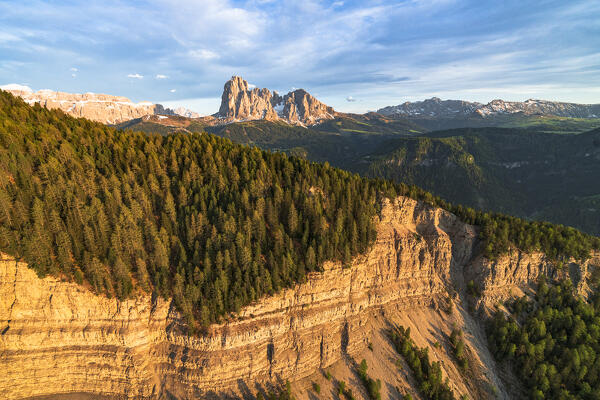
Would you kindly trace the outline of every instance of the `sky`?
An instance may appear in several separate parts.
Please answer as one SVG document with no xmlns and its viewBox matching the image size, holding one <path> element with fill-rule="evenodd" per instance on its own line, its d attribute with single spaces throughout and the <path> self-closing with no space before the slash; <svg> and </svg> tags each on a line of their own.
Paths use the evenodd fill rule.
<svg viewBox="0 0 600 400">
<path fill-rule="evenodd" d="M 519 101 L 531 98 L 586 103 L 600 103 L 600 1 L 512 1 L 463 1 L 441 0 L 422 1 L 214 0 L 163 0 L 149 1 L 83 0 L 40 1 L 0 0 L 0 85 L 13 83 L 26 85 L 35 90 L 48 89 L 79 93 L 92 92 L 125 96 L 135 101 L 150 101 L 170 106 L 185 106 L 204 115 L 218 111 L 223 85 L 232 75 L 243 76 L 250 84 L 284 93 L 302 87 L 324 102 L 343 112 L 364 112 L 391 105 L 434 97 L 486 102 L 496 98 Z"/>
</svg>

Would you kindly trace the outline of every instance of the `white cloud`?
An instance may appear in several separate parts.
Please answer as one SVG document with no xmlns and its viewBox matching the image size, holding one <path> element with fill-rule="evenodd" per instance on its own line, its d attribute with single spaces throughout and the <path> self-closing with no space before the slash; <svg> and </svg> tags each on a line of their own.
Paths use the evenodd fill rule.
<svg viewBox="0 0 600 400">
<path fill-rule="evenodd" d="M 21 38 L 10 33 L 4 32 L 0 32 L 0 43 L 17 42 L 21 41 Z"/>
<path fill-rule="evenodd" d="M 192 48 L 199 43 L 212 43 L 219 46 L 236 39 L 252 38 L 264 31 L 268 21 L 266 14 L 251 5 L 244 7 L 237 7 L 229 0 L 203 0 L 200 8 L 197 0 L 160 0 L 165 7 L 165 11 L 168 15 L 165 19 L 171 21 L 170 27 L 175 38 L 188 48 Z"/>
<path fill-rule="evenodd" d="M 155 77 L 155 79 L 167 79 L 168 77 L 167 75 L 159 74 L 158 73 Z"/>
<path fill-rule="evenodd" d="M 351 96 L 347 96 L 349 97 L 346 97 L 346 101 L 349 102 L 354 102 L 357 100 Z"/>
<path fill-rule="evenodd" d="M 170 93 L 175 93 L 176 91 L 176 89 L 172 89 L 171 88 Z"/>
<path fill-rule="evenodd" d="M 78 75 L 74 73 L 73 73 L 70 75 L 74 78 Z"/>
<path fill-rule="evenodd" d="M 194 58 L 202 60 L 208 60 L 220 58 L 218 54 L 210 50 L 204 49 L 197 49 L 195 50 L 191 50 L 187 53 L 193 58 Z"/>
<path fill-rule="evenodd" d="M 8 84 L 0 86 L 0 89 L 5 90 L 13 90 L 29 92 L 33 92 L 33 90 L 29 87 L 24 85 L 12 83 L 13 84 Z"/>
<path fill-rule="evenodd" d="M 140 7 L 138 2 L 111 0 L 104 2 L 4 2 L 0 1 L 0 44 L 7 56 L 0 58 L 0 75 L 11 81 L 29 80 L 36 87 L 43 87 L 49 76 L 59 77 L 58 89 L 66 89 L 76 81 L 83 90 L 91 89 L 133 97 L 137 96 L 157 100 L 156 96 L 198 98 L 220 95 L 224 81 L 234 73 L 249 76 L 259 87 L 284 88 L 294 85 L 331 98 L 332 104 L 342 109 L 374 109 L 405 100 L 447 95 L 456 98 L 473 96 L 475 100 L 509 96 L 535 90 L 531 96 L 554 99 L 560 95 L 580 101 L 597 102 L 600 85 L 598 45 L 594 31 L 600 4 L 578 0 L 561 5 L 523 10 L 511 5 L 477 5 L 475 1 L 464 7 L 456 7 L 456 0 L 411 1 L 377 0 L 366 2 L 307 0 L 203 0 L 200 8 L 197 0 L 155 0 L 150 7 Z M 148 72 L 147 65 L 165 73 L 177 74 L 177 96 L 165 85 L 123 86 L 121 71 L 146 71 L 146 76 L 137 73 L 128 75 L 131 81 L 162 79 Z M 552 84 L 549 89 L 535 88 L 539 83 Z M 75 71 L 65 66 L 64 59 L 70 60 Z M 410 81 L 385 77 L 411 77 Z M 80 78 L 76 65 L 85 70 Z M 116 57 L 125 53 L 136 57 Z M 70 26 L 67 31 L 56 26 Z"/>
<path fill-rule="evenodd" d="M 248 82 L 248 87 L 249 89 L 253 89 L 257 87 L 255 84 L 249 83 Z"/>
<path fill-rule="evenodd" d="M 71 67 L 70 70 L 72 72 L 78 72 L 78 68 L 74 67 Z"/>
</svg>

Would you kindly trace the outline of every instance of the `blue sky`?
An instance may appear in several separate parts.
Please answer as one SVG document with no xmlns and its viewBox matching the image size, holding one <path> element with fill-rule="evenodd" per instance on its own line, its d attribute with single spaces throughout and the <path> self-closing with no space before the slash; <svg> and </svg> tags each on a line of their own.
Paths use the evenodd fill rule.
<svg viewBox="0 0 600 400">
<path fill-rule="evenodd" d="M 217 112 L 223 83 L 232 75 L 241 75 L 252 84 L 284 92 L 302 87 L 340 111 L 359 112 L 434 96 L 486 102 L 495 98 L 514 100 L 535 98 L 600 104 L 600 1 L 434 1 L 200 0 L 116 1 L 112 0 L 12 1 L 0 0 L 0 84 L 16 83 L 25 84 L 36 90 L 45 88 L 71 92 L 95 92 L 127 96 L 135 101 L 146 100 L 171 105 L 183 105 L 205 114 Z"/>
</svg>

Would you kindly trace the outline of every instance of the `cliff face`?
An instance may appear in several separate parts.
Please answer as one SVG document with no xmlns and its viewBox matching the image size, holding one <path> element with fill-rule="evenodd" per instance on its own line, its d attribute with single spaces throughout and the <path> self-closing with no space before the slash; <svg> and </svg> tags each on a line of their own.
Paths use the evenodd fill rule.
<svg viewBox="0 0 600 400">
<path fill-rule="evenodd" d="M 446 298 L 451 290 L 463 291 L 466 279 L 474 279 L 486 291 L 497 293 L 528 283 L 552 267 L 541 255 L 528 256 L 515 252 L 494 263 L 473 256 L 476 245 L 476 230 L 445 211 L 402 197 L 384 204 L 379 223 L 377 241 L 369 252 L 355 260 L 349 269 L 329 262 L 322 273 L 314 273 L 304 283 L 245 308 L 234 320 L 211 328 L 206 336 L 190 337 L 180 333 L 181 321 L 168 300 L 146 297 L 123 301 L 96 296 L 76 284 L 61 282 L 55 278 L 39 279 L 31 269 L 5 255 L 0 262 L 0 371 L 0 391 L 7 400 L 62 393 L 92 393 L 118 397 L 143 398 L 171 395 L 190 399 L 259 381 L 264 382 L 279 379 L 298 380 L 349 355 L 364 351 L 369 340 L 368 320 L 384 309 L 409 310 L 433 304 Z M 571 269 L 585 271 L 586 264 Z"/>
<path fill-rule="evenodd" d="M 323 120 L 334 118 L 335 111 L 330 107 L 322 103 L 305 91 L 300 89 L 281 96 L 276 92 L 271 93 L 268 89 L 254 88 L 250 90 L 247 81 L 239 77 L 235 76 L 225 83 L 219 112 L 215 116 L 226 122 L 263 119 L 270 120 L 282 120 L 294 124 L 311 125 Z"/>
<path fill-rule="evenodd" d="M 41 106 L 51 109 L 59 109 L 75 117 L 81 117 L 107 124 L 116 124 L 149 115 L 180 115 L 192 118 L 198 118 L 198 114 L 183 108 L 172 110 L 164 107 L 160 104 L 155 104 L 147 102 L 134 103 L 126 97 L 92 93 L 83 94 L 59 92 L 48 90 L 42 90 L 35 92 L 28 90 L 11 88 L 7 88 L 6 91 L 22 98 L 26 102 L 32 105 L 38 102 Z"/>
</svg>

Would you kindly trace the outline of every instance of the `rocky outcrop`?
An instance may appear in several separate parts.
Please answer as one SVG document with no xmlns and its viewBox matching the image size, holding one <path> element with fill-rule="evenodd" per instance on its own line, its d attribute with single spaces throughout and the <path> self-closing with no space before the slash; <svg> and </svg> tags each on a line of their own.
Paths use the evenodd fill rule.
<svg viewBox="0 0 600 400">
<path fill-rule="evenodd" d="M 42 90 L 35 92 L 26 87 L 17 87 L 13 85 L 8 85 L 0 88 L 22 98 L 27 103 L 32 105 L 36 103 L 50 109 L 59 109 L 75 117 L 81 117 L 107 124 L 116 124 L 149 115 L 180 115 L 192 118 L 200 117 L 199 115 L 183 108 L 173 110 L 166 108 L 161 105 L 147 102 L 134 103 L 126 97 L 92 93 L 79 94 Z"/>
<path fill-rule="evenodd" d="M 239 121 L 264 119 L 269 120 L 283 120 L 291 124 L 311 125 L 323 120 L 332 119 L 335 113 L 334 109 L 322 103 L 302 89 L 296 90 L 281 97 L 276 91 L 272 93 L 267 89 L 249 88 L 247 81 L 239 77 L 235 76 L 225 83 L 219 112 L 215 116 L 225 123 Z"/>
<path fill-rule="evenodd" d="M 572 259 L 565 263 L 559 263 L 546 257 L 543 253 L 525 253 L 513 248 L 508 253 L 501 256 L 496 260 L 489 260 L 479 255 L 470 263 L 470 267 L 464 273 L 465 279 L 472 280 L 477 284 L 483 295 L 483 300 L 488 303 L 510 297 L 513 289 L 537 282 L 540 276 L 544 276 L 554 279 L 571 279 L 578 293 L 585 295 L 590 291 L 587 282 L 595 268 L 600 267 L 600 252 L 593 252 L 588 260 L 582 262 Z"/>
<path fill-rule="evenodd" d="M 379 109 L 378 113 L 389 116 L 394 115 L 406 117 L 429 118 L 444 118 L 487 117 L 506 114 L 543 115 L 577 118 L 600 118 L 600 104 L 579 104 L 530 99 L 523 102 L 510 102 L 497 99 L 486 104 L 456 100 L 442 100 L 435 97 L 424 101 L 408 102 L 395 106 L 390 106 Z"/>
<path fill-rule="evenodd" d="M 448 297 L 450 292 L 463 290 L 465 279 L 476 279 L 480 287 L 497 289 L 526 284 L 548 268 L 550 264 L 531 258 L 528 264 L 513 261 L 492 264 L 475 256 L 477 245 L 477 228 L 460 222 L 454 215 L 404 197 L 383 204 L 377 227 L 377 240 L 369 252 L 358 258 L 347 269 L 336 263 L 326 263 L 323 273 L 311 273 L 306 282 L 244 308 L 239 315 L 224 324 L 212 326 L 206 335 L 190 337 L 181 332 L 182 321 L 168 300 L 146 296 L 124 301 L 97 296 L 80 286 L 49 277 L 41 279 L 24 264 L 4 255 L 0 263 L 0 389 L 6 399 L 20 399 L 32 396 L 62 393 L 93 393 L 122 398 L 150 398 L 167 395 L 185 399 L 197 398 L 258 382 L 303 378 L 349 354 L 354 354 L 365 349 L 369 341 L 368 320 L 383 309 L 408 310 L 433 304 Z M 509 260 L 525 256 L 515 253 L 507 256 Z"/>
</svg>

